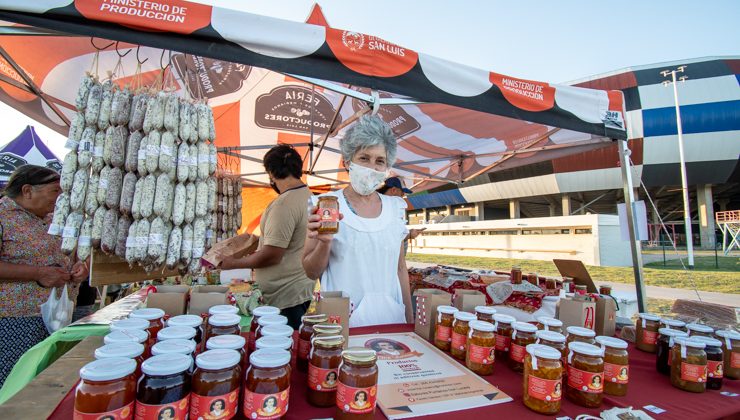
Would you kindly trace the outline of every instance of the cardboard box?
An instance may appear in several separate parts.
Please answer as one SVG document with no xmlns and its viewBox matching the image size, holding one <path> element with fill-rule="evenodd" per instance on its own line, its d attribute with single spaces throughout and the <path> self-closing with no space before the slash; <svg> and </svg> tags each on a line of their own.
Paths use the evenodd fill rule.
<svg viewBox="0 0 740 420">
<path fill-rule="evenodd" d="M 564 298 L 559 301 L 557 309 L 557 318 L 563 322 L 564 327 L 575 326 L 588 328 L 593 330 L 595 326 L 596 310 L 596 303 L 592 301 L 577 300 L 572 298 Z"/>
<path fill-rule="evenodd" d="M 205 267 L 219 267 L 223 260 L 229 257 L 238 258 L 242 258 L 247 255 L 252 253 L 257 249 L 259 241 L 259 236 L 247 234 L 242 234 L 226 240 L 216 243 L 202 258 Z"/>
<path fill-rule="evenodd" d="M 454 305 L 458 310 L 473 313 L 476 306 L 482 305 L 486 305 L 486 299 L 484 294 L 476 290 L 467 290 L 459 289 L 455 291 L 452 301 Z"/>
<path fill-rule="evenodd" d="M 228 304 L 227 293 L 230 289 L 225 286 L 216 286 L 209 285 L 205 286 L 199 286 L 191 291 L 188 313 L 191 314 L 200 315 L 207 312 L 211 307 L 217 305 Z"/>
<path fill-rule="evenodd" d="M 434 332 L 437 315 L 437 307 L 441 305 L 450 305 L 452 297 L 449 293 L 438 289 L 429 288 L 425 289 L 419 289 L 415 291 L 414 296 L 416 304 L 415 317 L 415 333 L 428 341 L 432 340 L 434 336 Z"/>
<path fill-rule="evenodd" d="M 150 308 L 158 308 L 164 310 L 166 314 L 172 316 L 181 315 L 185 313 L 187 308 L 188 299 L 190 291 L 190 287 L 185 285 L 160 285 L 155 287 L 157 292 L 148 294 L 146 302 L 146 306 Z"/>
<path fill-rule="evenodd" d="M 329 318 L 329 322 L 342 325 L 342 331 L 345 341 L 345 348 L 348 344 L 349 330 L 350 302 L 349 297 L 347 293 L 340 291 L 322 291 L 316 305 L 316 313 L 321 314 L 326 314 Z"/>
<path fill-rule="evenodd" d="M 610 297 L 606 296 L 597 301 L 595 309 L 596 310 L 595 329 L 597 335 L 614 336 L 616 328 L 616 317 L 617 305 L 615 300 Z"/>
</svg>

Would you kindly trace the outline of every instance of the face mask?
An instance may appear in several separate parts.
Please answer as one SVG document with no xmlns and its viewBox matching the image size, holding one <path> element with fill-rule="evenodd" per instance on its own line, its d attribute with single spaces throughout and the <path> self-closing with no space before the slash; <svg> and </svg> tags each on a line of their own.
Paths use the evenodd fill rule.
<svg viewBox="0 0 740 420">
<path fill-rule="evenodd" d="M 351 162 L 349 166 L 349 172 L 351 185 L 355 192 L 361 195 L 366 196 L 371 194 L 381 186 L 387 177 L 388 173 L 387 171 L 377 171 Z"/>
</svg>

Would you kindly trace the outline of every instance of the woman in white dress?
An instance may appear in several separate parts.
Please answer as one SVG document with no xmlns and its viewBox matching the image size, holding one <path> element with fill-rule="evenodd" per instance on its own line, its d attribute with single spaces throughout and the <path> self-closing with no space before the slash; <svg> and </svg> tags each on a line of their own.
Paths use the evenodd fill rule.
<svg viewBox="0 0 740 420">
<path fill-rule="evenodd" d="M 396 140 L 391 128 L 377 116 L 364 116 L 347 131 L 340 144 L 344 165 L 349 171 L 350 185 L 342 190 L 326 194 L 338 197 L 340 218 L 339 231 L 336 235 L 318 233 L 320 216 L 313 207 L 308 222 L 308 232 L 303 255 L 303 266 L 309 278 L 321 278 L 321 291 L 344 291 L 349 295 L 353 311 L 349 321 L 350 327 L 396 323 L 413 322 L 407 269 L 403 255 L 403 241 L 408 234 L 405 222 L 406 203 L 402 198 L 379 195 L 376 191 L 387 177 L 396 157 Z"/>
</svg>

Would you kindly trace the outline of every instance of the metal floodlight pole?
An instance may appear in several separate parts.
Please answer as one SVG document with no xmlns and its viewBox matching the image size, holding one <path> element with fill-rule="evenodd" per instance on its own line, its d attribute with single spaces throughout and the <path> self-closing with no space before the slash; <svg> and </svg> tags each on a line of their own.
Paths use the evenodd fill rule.
<svg viewBox="0 0 740 420">
<path fill-rule="evenodd" d="M 677 87 L 677 81 L 676 73 L 683 73 L 686 66 L 681 66 L 676 69 L 660 71 L 662 76 L 666 77 L 670 74 L 672 81 L 667 80 L 663 82 L 664 86 L 672 82 L 673 88 L 676 116 L 680 166 L 684 214 L 684 219 L 689 269 L 694 269 L 693 236 L 691 219 L 689 195 L 687 183 L 687 179 L 684 148 L 681 118 Z M 681 76 L 678 80 L 683 81 L 687 79 L 687 76 Z"/>
</svg>

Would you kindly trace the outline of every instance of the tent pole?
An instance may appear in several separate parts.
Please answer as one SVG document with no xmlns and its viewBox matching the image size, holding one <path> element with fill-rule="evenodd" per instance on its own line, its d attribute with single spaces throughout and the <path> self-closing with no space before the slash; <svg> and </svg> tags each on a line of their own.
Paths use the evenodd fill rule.
<svg viewBox="0 0 740 420">
<path fill-rule="evenodd" d="M 647 307 L 646 302 L 647 298 L 644 283 L 643 269 L 642 264 L 641 245 L 637 235 L 637 227 L 634 215 L 634 190 L 629 156 L 630 151 L 626 140 L 618 139 L 620 164 L 622 175 L 626 211 L 631 252 L 632 253 L 633 269 L 637 296 L 638 308 L 640 312 L 645 312 Z"/>
</svg>

